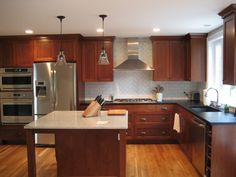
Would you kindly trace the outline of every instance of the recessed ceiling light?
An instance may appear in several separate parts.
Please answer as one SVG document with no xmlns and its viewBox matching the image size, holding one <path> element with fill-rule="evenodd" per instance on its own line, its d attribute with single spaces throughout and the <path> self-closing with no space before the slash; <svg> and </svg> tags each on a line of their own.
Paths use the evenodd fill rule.
<svg viewBox="0 0 236 177">
<path fill-rule="evenodd" d="M 25 33 L 28 34 L 33 34 L 33 30 L 25 30 Z"/>
<path fill-rule="evenodd" d="M 159 32 L 160 30 L 160 28 L 153 28 L 153 32 Z"/>
<path fill-rule="evenodd" d="M 202 26 L 207 27 L 211 27 L 211 24 L 205 24 Z"/>
<path fill-rule="evenodd" d="M 103 30 L 102 28 L 98 28 L 96 31 L 100 33 L 104 31 Z"/>
</svg>

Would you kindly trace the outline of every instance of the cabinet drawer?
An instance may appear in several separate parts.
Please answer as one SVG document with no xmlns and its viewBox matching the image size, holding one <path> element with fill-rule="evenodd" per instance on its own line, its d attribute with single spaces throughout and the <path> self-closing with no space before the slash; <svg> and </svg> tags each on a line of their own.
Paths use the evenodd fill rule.
<svg viewBox="0 0 236 177">
<path fill-rule="evenodd" d="M 158 126 L 144 127 L 136 127 L 136 136 L 140 136 L 144 137 L 149 136 L 171 136 L 171 129 L 167 126 L 160 126 L 156 125 Z"/>
<path fill-rule="evenodd" d="M 153 122 L 168 123 L 172 121 L 172 114 L 138 114 L 135 118 L 135 122 L 138 123 L 145 123 L 145 122 L 149 123 Z"/>
<path fill-rule="evenodd" d="M 173 105 L 165 104 L 159 104 L 161 105 L 156 105 L 156 110 L 154 111 L 168 112 L 173 112 Z"/>
</svg>

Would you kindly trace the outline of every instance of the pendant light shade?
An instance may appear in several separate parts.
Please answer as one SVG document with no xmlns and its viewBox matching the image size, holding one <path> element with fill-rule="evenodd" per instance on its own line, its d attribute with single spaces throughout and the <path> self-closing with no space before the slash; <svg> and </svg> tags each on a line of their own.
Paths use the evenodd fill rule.
<svg viewBox="0 0 236 177">
<path fill-rule="evenodd" d="M 60 49 L 57 59 L 57 63 L 55 64 L 61 65 L 65 65 L 66 64 L 66 60 L 63 49 L 62 48 L 62 20 L 66 17 L 64 16 L 57 16 L 57 17 L 60 21 Z"/>
<path fill-rule="evenodd" d="M 104 27 L 104 19 L 108 16 L 103 14 L 98 16 L 101 18 L 102 18 L 102 23 L 103 35 L 102 33 L 103 41 L 103 46 L 101 50 L 101 52 L 99 56 L 98 64 L 101 65 L 106 65 L 110 64 L 109 61 L 107 53 L 106 54 L 104 43 L 105 43 L 104 38 L 104 30 L 105 32 Z"/>
</svg>

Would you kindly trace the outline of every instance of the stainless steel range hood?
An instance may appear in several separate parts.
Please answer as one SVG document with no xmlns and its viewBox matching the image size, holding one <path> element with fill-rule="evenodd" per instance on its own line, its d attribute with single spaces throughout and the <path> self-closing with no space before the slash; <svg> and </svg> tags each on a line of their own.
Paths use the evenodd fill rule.
<svg viewBox="0 0 236 177">
<path fill-rule="evenodd" d="M 127 59 L 119 65 L 114 68 L 116 70 L 155 70 L 150 66 L 148 65 L 139 59 L 139 43 L 137 38 L 128 38 L 127 40 L 128 58 L 129 59 Z"/>
</svg>

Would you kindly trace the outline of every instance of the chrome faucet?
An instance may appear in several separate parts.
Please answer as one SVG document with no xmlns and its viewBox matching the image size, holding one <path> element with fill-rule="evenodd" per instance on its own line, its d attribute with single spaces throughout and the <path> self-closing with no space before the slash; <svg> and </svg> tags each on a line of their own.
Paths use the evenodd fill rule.
<svg viewBox="0 0 236 177">
<path fill-rule="evenodd" d="M 211 90 L 215 90 L 216 92 L 217 97 L 216 104 L 212 104 L 214 103 L 212 100 L 210 106 L 213 106 L 220 107 L 219 102 L 219 93 L 217 89 L 211 87 L 209 88 L 208 88 L 205 94 L 205 97 L 207 97 L 207 93 Z"/>
</svg>

